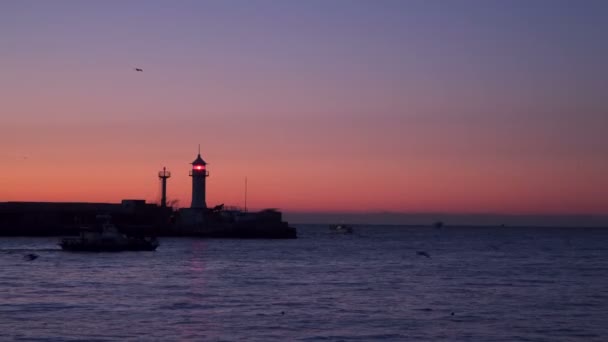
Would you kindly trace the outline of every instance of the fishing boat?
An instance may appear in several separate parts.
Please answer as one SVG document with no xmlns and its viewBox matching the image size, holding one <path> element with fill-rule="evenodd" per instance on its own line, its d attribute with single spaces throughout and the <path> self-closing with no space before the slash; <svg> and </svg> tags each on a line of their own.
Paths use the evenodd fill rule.
<svg viewBox="0 0 608 342">
<path fill-rule="evenodd" d="M 330 231 L 336 233 L 350 234 L 354 231 L 352 227 L 348 225 L 344 224 L 331 224 L 329 227 Z"/>
<path fill-rule="evenodd" d="M 155 237 L 145 236 L 128 236 L 120 232 L 114 224 L 110 223 L 108 218 L 100 227 L 93 228 L 85 227 L 81 227 L 80 234 L 78 237 L 70 237 L 62 238 L 59 244 L 63 250 L 72 251 L 114 252 L 123 251 L 154 251 L 160 245 Z"/>
</svg>

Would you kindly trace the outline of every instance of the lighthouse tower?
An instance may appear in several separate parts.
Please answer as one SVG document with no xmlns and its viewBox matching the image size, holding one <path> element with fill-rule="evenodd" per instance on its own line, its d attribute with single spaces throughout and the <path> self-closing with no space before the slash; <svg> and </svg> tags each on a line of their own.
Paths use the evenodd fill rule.
<svg viewBox="0 0 608 342">
<path fill-rule="evenodd" d="M 171 177 L 171 172 L 167 171 L 165 167 L 164 166 L 162 171 L 159 171 L 158 176 L 161 181 L 162 188 L 161 193 L 161 207 L 166 208 L 167 204 L 166 190 L 167 184 L 167 179 Z"/>
<path fill-rule="evenodd" d="M 197 157 L 192 163 L 192 169 L 189 174 L 192 178 L 192 197 L 191 208 L 200 208 L 204 209 L 207 208 L 206 203 L 206 177 L 210 176 L 206 168 L 207 163 L 203 160 L 200 154 L 200 144 L 199 146 L 199 152 Z"/>
</svg>

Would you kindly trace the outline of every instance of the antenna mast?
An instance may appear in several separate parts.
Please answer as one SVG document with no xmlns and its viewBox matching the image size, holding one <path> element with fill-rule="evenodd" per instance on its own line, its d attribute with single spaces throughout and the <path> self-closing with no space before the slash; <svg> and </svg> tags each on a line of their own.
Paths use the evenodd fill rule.
<svg viewBox="0 0 608 342">
<path fill-rule="evenodd" d="M 167 179 L 171 177 L 171 172 L 167 171 L 165 167 L 163 167 L 163 170 L 158 173 L 158 176 L 161 180 L 162 189 L 161 196 L 161 207 L 165 208 L 167 205 L 166 189 L 167 187 Z"/>
<path fill-rule="evenodd" d="M 247 211 L 247 177 L 245 177 L 245 190 L 244 209 L 246 213 Z"/>
</svg>

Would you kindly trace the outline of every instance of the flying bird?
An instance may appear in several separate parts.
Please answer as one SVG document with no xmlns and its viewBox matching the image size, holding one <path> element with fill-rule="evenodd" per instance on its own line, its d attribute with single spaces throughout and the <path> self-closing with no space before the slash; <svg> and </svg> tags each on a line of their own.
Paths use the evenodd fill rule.
<svg viewBox="0 0 608 342">
<path fill-rule="evenodd" d="M 143 69 L 139 68 L 135 68 L 135 71 L 139 72 L 143 72 Z"/>
</svg>

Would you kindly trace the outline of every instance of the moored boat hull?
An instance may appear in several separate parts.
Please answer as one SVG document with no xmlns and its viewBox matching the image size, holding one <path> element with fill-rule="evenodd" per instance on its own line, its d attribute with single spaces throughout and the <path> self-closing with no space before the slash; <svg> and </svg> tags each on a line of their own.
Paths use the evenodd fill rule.
<svg viewBox="0 0 608 342">
<path fill-rule="evenodd" d="M 159 245 L 131 245 L 127 246 L 105 245 L 95 245 L 73 244 L 59 244 L 63 250 L 68 251 L 91 252 L 110 252 L 133 251 L 155 251 Z"/>
<path fill-rule="evenodd" d="M 159 245 L 158 241 L 155 239 L 133 239 L 117 242 L 118 241 L 89 240 L 85 240 L 78 238 L 65 238 L 58 244 L 62 249 L 68 251 L 114 252 L 127 251 L 155 251 Z"/>
</svg>

